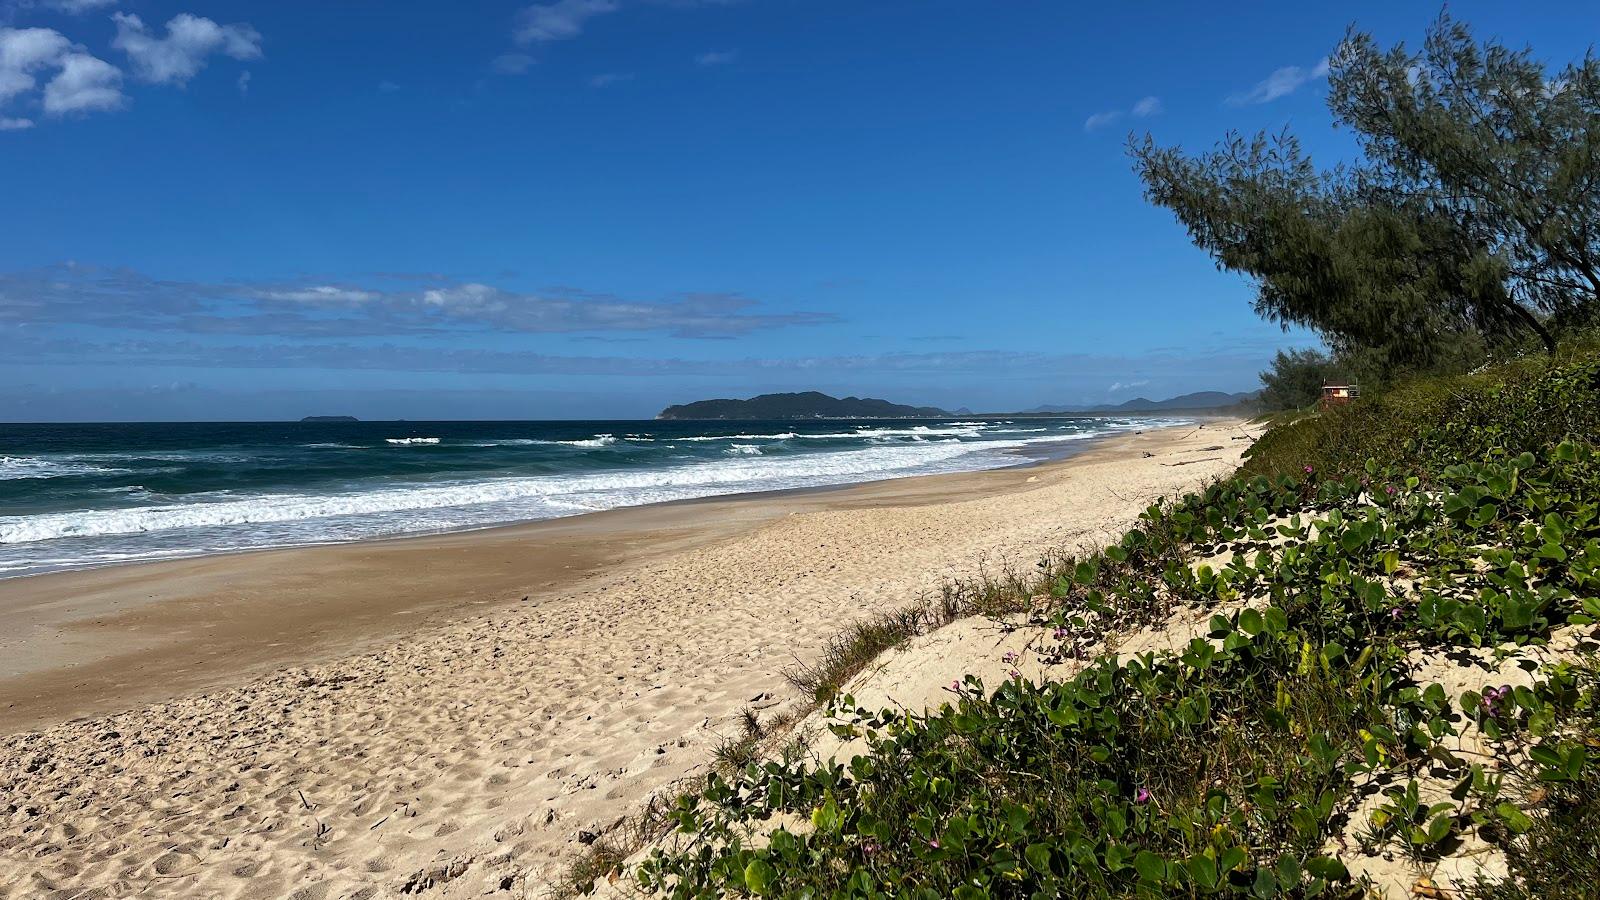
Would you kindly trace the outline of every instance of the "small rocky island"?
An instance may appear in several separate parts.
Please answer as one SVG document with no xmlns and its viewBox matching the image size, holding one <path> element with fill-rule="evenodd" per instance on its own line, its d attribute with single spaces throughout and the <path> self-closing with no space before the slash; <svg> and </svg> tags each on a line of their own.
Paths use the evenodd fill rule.
<svg viewBox="0 0 1600 900">
<path fill-rule="evenodd" d="M 662 420 L 768 420 L 846 418 L 896 418 L 941 417 L 949 415 L 945 410 L 932 407 L 916 407 L 892 403 L 881 399 L 849 397 L 840 399 L 815 391 L 808 392 L 764 394 L 746 400 L 722 399 L 706 400 L 666 407 L 656 418 Z"/>
<path fill-rule="evenodd" d="M 357 422 L 360 420 L 354 416 L 338 415 L 333 416 L 309 416 L 303 417 L 300 421 L 303 423 L 346 423 Z"/>
</svg>

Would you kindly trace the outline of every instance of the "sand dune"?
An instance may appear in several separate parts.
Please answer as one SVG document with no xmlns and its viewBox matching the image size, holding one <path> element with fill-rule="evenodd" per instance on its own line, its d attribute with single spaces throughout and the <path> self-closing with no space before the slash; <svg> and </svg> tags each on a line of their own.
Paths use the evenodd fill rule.
<svg viewBox="0 0 1600 900">
<path fill-rule="evenodd" d="M 1245 445 L 1237 425 L 1214 424 L 1118 438 L 1074 459 L 1021 470 L 928 478 L 751 504 L 780 504 L 781 514 L 734 513 L 742 527 L 718 529 L 685 547 L 646 555 L 533 602 L 519 603 L 511 580 L 502 603 L 435 614 L 409 631 L 390 633 L 371 651 L 256 677 L 243 667 L 230 687 L 224 657 L 202 691 L 10 737 L 0 757 L 0 898 L 77 898 L 138 896 L 276 898 L 535 895 L 568 854 L 651 795 L 704 765 L 711 748 L 743 708 L 795 702 L 778 673 L 796 657 L 807 658 L 849 620 L 894 607 L 984 565 L 1030 565 L 1045 550 L 1099 542 L 1122 529 L 1157 495 L 1178 493 L 1233 469 Z M 429 544 L 421 541 L 412 552 L 390 554 L 388 577 L 399 585 L 431 566 Z M 710 503 L 692 512 L 714 515 L 734 507 Z M 123 697 L 109 681 L 90 690 Z"/>
</svg>

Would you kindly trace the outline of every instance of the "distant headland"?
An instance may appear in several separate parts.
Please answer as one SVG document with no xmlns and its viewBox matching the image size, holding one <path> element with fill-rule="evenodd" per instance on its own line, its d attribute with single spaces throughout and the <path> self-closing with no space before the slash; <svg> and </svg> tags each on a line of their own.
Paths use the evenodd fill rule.
<svg viewBox="0 0 1600 900">
<path fill-rule="evenodd" d="M 892 403 L 881 399 L 849 397 L 840 399 L 815 391 L 797 393 L 764 394 L 746 400 L 726 399 L 706 400 L 666 407 L 656 418 L 664 420 L 753 419 L 889 418 L 939 417 L 949 415 L 945 410 L 932 407 L 917 407 Z"/>
<path fill-rule="evenodd" d="M 300 421 L 304 423 L 333 423 L 337 422 L 341 423 L 356 422 L 360 420 L 354 416 L 342 415 L 335 415 L 331 416 L 309 416 L 303 417 Z"/>
</svg>

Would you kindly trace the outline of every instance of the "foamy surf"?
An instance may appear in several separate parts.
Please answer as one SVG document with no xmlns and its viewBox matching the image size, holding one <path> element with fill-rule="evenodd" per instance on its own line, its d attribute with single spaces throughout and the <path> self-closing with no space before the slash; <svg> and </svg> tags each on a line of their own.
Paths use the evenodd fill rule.
<svg viewBox="0 0 1600 900">
<path fill-rule="evenodd" d="M 384 434 L 380 423 L 315 430 L 262 426 L 215 426 L 227 432 L 192 447 L 173 446 L 173 428 L 204 434 L 206 426 L 166 426 L 125 450 L 63 455 L 9 455 L 0 460 L 0 517 L 0 576 L 177 556 L 476 528 L 650 503 L 771 490 L 829 486 L 911 475 L 985 469 L 1017 464 L 1032 446 L 1075 441 L 1123 430 L 1171 423 L 1166 419 L 1031 421 L 1020 425 L 977 421 L 784 423 L 781 427 L 716 428 L 706 423 L 584 429 L 563 423 L 429 423 L 422 435 Z M 426 453 L 367 453 L 380 447 L 432 449 Z M 43 473 L 82 472 L 82 479 L 46 478 Z"/>
</svg>

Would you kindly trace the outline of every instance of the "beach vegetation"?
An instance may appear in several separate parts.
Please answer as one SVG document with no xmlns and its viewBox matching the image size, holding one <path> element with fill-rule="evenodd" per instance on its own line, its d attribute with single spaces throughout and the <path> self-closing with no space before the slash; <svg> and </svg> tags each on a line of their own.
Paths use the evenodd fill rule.
<svg viewBox="0 0 1600 900">
<path fill-rule="evenodd" d="M 640 891 L 678 896 L 993 897 L 1361 896 L 1360 859 L 1386 853 L 1426 863 L 1476 840 L 1504 853 L 1509 874 L 1476 884 L 1479 898 L 1573 896 L 1571 885 L 1592 885 L 1600 832 L 1600 667 L 1581 653 L 1541 667 L 1524 684 L 1474 683 L 1462 691 L 1422 677 L 1427 654 L 1514 654 L 1600 620 L 1600 356 L 1573 352 L 1554 362 L 1520 360 L 1471 375 L 1420 380 L 1391 393 L 1273 428 L 1238 475 L 1176 501 L 1153 504 L 1120 540 L 1095 554 L 1047 561 L 1028 588 L 1043 586 L 1054 655 L 1082 659 L 1112 633 L 1159 622 L 1174 611 L 1211 616 L 1206 634 L 1172 650 L 1088 659 L 1071 678 L 954 683 L 943 706 L 925 713 L 860 708 L 843 687 L 828 702 L 828 728 L 864 749 L 845 762 L 790 754 L 715 773 L 670 810 L 670 835 L 629 876 Z M 1370 427 L 1354 435 L 1327 422 L 1339 416 Z M 1480 742 L 1495 762 L 1460 750 L 1465 740 Z M 1228 561 L 1195 567 L 1196 557 Z"/>
<path fill-rule="evenodd" d="M 1304 348 L 1277 352 L 1269 369 L 1260 373 L 1262 388 L 1260 395 L 1261 408 L 1270 411 L 1301 409 L 1316 404 L 1320 398 L 1322 385 L 1332 379 L 1342 378 L 1340 369 L 1329 355 L 1318 349 Z"/>
<path fill-rule="evenodd" d="M 1401 44 L 1385 49 L 1369 34 L 1353 29 L 1328 58 L 1329 106 L 1336 124 L 1351 131 L 1362 151 L 1356 161 L 1320 170 L 1291 133 L 1228 136 L 1211 151 L 1196 154 L 1157 145 L 1150 136 L 1132 140 L 1129 149 L 1150 201 L 1171 211 L 1220 268 L 1248 275 L 1256 284 L 1255 310 L 1270 321 L 1309 328 L 1321 336 L 1344 367 L 1370 387 L 1412 373 L 1460 373 L 1530 342 L 1553 351 L 1561 329 L 1591 323 L 1600 309 L 1600 145 L 1593 136 L 1600 121 L 1600 60 L 1591 55 L 1557 69 L 1493 39 L 1478 42 L 1465 25 L 1442 14 L 1416 51 Z"/>
</svg>

